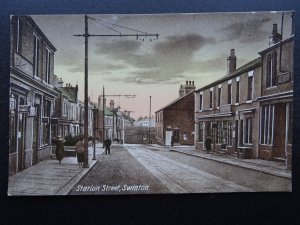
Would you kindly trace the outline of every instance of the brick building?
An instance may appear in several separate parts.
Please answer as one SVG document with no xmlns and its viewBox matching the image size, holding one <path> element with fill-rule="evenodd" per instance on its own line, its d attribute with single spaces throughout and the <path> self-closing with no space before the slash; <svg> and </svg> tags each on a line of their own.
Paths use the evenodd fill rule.
<svg viewBox="0 0 300 225">
<path fill-rule="evenodd" d="M 267 160 L 275 160 L 285 162 L 290 170 L 291 169 L 292 161 L 292 138 L 293 116 L 293 86 L 294 74 L 293 67 L 294 61 L 293 57 L 294 41 L 293 32 L 291 37 L 281 41 L 281 35 L 277 33 L 277 26 L 275 23 L 270 38 L 270 47 L 260 52 L 262 63 L 262 76 L 261 97 L 257 98 L 260 103 L 260 137 L 259 153 L 258 157 Z"/>
<path fill-rule="evenodd" d="M 162 145 L 170 145 L 171 141 L 171 136 L 174 135 L 174 140 L 175 144 L 186 145 L 194 145 L 194 119 L 193 121 L 194 113 L 194 92 L 195 88 L 194 83 L 195 82 L 187 81 L 186 85 L 180 85 L 179 95 L 180 97 L 172 102 L 161 109 L 155 112 L 156 142 Z"/>
<path fill-rule="evenodd" d="M 51 141 L 52 137 L 51 124 L 51 119 L 54 109 L 54 103 L 55 99 L 59 94 L 53 87 L 54 55 L 56 49 L 36 24 L 30 16 L 11 16 L 11 32 L 10 69 L 10 107 L 9 118 L 10 122 L 9 139 L 10 144 L 9 153 L 9 174 L 12 175 L 39 162 L 51 156 L 52 149 Z"/>
<path fill-rule="evenodd" d="M 195 91 L 195 147 L 199 150 L 206 150 L 204 143 L 206 137 L 211 136 L 213 145 L 212 148 L 215 151 L 222 151 L 230 154 L 239 152 L 242 157 L 250 158 L 258 156 L 258 144 L 259 118 L 258 114 L 259 110 L 259 104 L 256 98 L 260 97 L 261 73 L 261 62 L 260 58 L 254 60 L 236 70 L 236 61 L 235 50 L 231 49 L 230 55 L 227 59 L 227 75 L 212 83 Z"/>
<path fill-rule="evenodd" d="M 260 52 L 260 57 L 245 65 L 236 70 L 236 59 L 234 50 L 231 50 L 230 56 L 227 59 L 227 75 L 212 83 L 195 91 L 195 146 L 197 150 L 205 150 L 204 139 L 208 136 L 212 137 L 214 150 L 237 155 L 244 158 L 258 158 L 286 162 L 287 167 L 291 169 L 292 145 L 293 105 L 293 49 L 294 45 L 293 36 L 281 41 L 282 35 L 277 32 L 277 25 L 274 23 L 272 32 L 270 36 L 270 47 Z"/>
</svg>

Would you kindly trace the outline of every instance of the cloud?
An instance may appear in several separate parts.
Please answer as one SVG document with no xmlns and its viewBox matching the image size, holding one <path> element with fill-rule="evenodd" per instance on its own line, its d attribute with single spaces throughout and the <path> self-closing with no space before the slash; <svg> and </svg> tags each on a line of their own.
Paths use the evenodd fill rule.
<svg viewBox="0 0 300 225">
<path fill-rule="evenodd" d="M 96 44 L 96 49 L 95 53 L 101 55 L 114 55 L 112 56 L 121 55 L 125 55 L 130 53 L 135 52 L 139 49 L 142 43 L 134 40 L 121 40 L 115 41 L 117 40 L 114 41 L 109 43 L 107 42 L 100 42 Z"/>
<path fill-rule="evenodd" d="M 206 38 L 198 34 L 191 33 L 184 35 L 176 35 L 168 36 L 165 40 L 155 43 L 150 52 L 142 54 L 139 50 L 141 42 L 131 41 L 122 41 L 114 42 L 109 44 L 105 43 L 98 43 L 96 53 L 100 54 L 104 54 L 116 60 L 120 60 L 137 70 L 126 77 L 124 77 L 120 80 L 129 83 L 176 83 L 184 78 L 182 73 L 189 68 L 193 60 L 194 53 L 198 51 L 208 44 L 216 43 L 215 42 L 214 38 Z M 129 46 L 122 46 L 127 44 Z"/>
<path fill-rule="evenodd" d="M 107 75 L 107 72 L 114 70 L 121 70 L 127 68 L 127 66 L 122 64 L 118 64 L 102 63 L 90 63 L 89 66 L 89 72 L 92 74 L 97 74 L 97 72 L 101 73 L 101 75 L 104 71 Z M 74 73 L 79 72 L 83 72 L 84 70 L 84 68 L 80 65 L 76 66 L 74 66 L 68 69 L 68 71 Z"/>
<path fill-rule="evenodd" d="M 233 23 L 223 28 L 222 31 L 224 33 L 225 39 L 222 41 L 228 41 L 237 40 L 242 43 L 249 43 L 259 41 L 269 36 L 268 32 L 263 30 L 262 28 L 264 24 L 265 23 L 270 21 L 272 19 L 268 18 L 254 18 L 256 19 L 251 19 L 245 22 L 239 22 Z"/>
</svg>

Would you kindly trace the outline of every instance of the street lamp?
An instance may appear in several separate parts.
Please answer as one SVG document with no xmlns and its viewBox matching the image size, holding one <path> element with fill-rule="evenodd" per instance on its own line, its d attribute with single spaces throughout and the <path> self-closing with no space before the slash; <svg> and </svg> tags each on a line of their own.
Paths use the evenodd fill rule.
<svg viewBox="0 0 300 225">
<path fill-rule="evenodd" d="M 94 135 L 93 142 L 94 146 L 93 155 L 93 159 L 91 160 L 96 160 L 96 152 L 95 154 L 96 150 L 96 145 L 95 141 L 96 137 L 96 124 L 98 124 L 97 122 L 98 108 L 96 108 L 95 104 L 94 107 L 92 110 L 93 110 L 94 126 Z"/>
</svg>

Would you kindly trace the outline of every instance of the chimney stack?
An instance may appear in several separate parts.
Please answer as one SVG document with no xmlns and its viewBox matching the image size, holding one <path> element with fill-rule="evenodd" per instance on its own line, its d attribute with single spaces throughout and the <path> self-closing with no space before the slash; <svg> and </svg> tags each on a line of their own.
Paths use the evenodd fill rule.
<svg viewBox="0 0 300 225">
<path fill-rule="evenodd" d="M 227 75 L 228 75 L 236 71 L 236 63 L 237 57 L 235 55 L 235 49 L 231 49 L 230 52 L 230 56 L 227 57 Z"/>
<path fill-rule="evenodd" d="M 269 45 L 279 43 L 277 42 L 281 41 L 282 37 L 281 34 L 278 33 L 278 31 L 277 24 L 273 24 L 273 27 L 272 32 L 269 37 Z"/>
<path fill-rule="evenodd" d="M 113 110 L 114 108 L 114 100 L 111 100 L 110 103 L 110 109 Z"/>
</svg>

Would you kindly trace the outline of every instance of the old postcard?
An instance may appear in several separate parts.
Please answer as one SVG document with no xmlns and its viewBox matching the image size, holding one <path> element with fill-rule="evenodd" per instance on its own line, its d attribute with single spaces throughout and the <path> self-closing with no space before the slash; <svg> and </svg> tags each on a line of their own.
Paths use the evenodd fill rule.
<svg viewBox="0 0 300 225">
<path fill-rule="evenodd" d="M 195 193 L 292 191 L 291 173 L 292 167 L 293 87 L 294 12 L 280 12 L 214 13 L 176 14 L 153 14 L 43 15 L 11 15 L 10 87 L 9 138 L 9 174 L 8 195 L 89 195 Z"/>
</svg>

